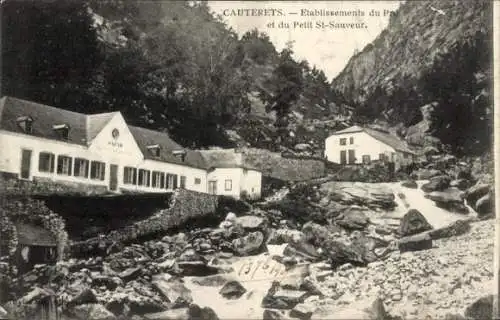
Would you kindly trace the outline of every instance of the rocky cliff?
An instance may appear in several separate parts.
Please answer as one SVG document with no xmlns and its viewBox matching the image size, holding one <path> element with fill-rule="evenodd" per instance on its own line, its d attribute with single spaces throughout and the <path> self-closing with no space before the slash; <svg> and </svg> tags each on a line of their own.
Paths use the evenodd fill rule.
<svg viewBox="0 0 500 320">
<path fill-rule="evenodd" d="M 357 101 L 363 101 L 378 86 L 388 89 L 407 78 L 415 80 L 421 75 L 423 70 L 432 66 L 435 57 L 439 54 L 445 52 L 456 43 L 466 41 L 478 31 L 486 33 L 491 26 L 491 1 L 480 1 L 468 2 L 456 0 L 447 0 L 443 1 L 409 1 L 401 5 L 400 9 L 391 18 L 388 26 L 375 40 L 356 55 L 351 58 L 344 69 L 332 82 L 332 87 L 351 99 Z"/>
</svg>

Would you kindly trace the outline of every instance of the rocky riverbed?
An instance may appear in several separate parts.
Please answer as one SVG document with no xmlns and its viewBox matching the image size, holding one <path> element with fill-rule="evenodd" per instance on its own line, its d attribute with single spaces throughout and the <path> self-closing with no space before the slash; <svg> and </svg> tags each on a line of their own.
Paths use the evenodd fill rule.
<svg viewBox="0 0 500 320">
<path fill-rule="evenodd" d="M 493 290 L 493 248 L 494 222 L 483 213 L 478 214 L 470 204 L 487 194 L 480 185 L 456 195 L 449 179 L 430 180 L 395 183 L 375 183 L 329 182 L 292 188 L 251 206 L 244 212 L 229 212 L 217 227 L 195 228 L 141 243 L 128 245 L 115 244 L 103 250 L 104 255 L 61 261 L 56 266 L 39 265 L 32 271 L 4 282 L 12 286 L 12 298 L 1 306 L 14 319 L 28 319 L 39 312 L 40 303 L 49 298 L 54 299 L 62 319 L 90 320 L 145 319 L 312 319 L 419 319 L 427 317 L 457 319 L 465 315 L 481 320 L 481 312 L 491 312 L 491 302 L 488 296 L 486 305 L 473 303 Z M 447 193 L 437 198 L 428 195 L 435 191 Z M 442 206 L 450 198 L 454 206 Z M 476 200 L 468 203 L 462 199 Z"/>
</svg>

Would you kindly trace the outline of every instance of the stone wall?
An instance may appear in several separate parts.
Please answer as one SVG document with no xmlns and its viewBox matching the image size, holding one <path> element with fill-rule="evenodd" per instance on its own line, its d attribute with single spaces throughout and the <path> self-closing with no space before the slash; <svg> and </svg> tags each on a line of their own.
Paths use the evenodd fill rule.
<svg viewBox="0 0 500 320">
<path fill-rule="evenodd" d="M 163 233 L 192 219 L 198 218 L 215 213 L 217 209 L 218 201 L 217 196 L 183 189 L 178 189 L 172 198 L 169 209 L 160 210 L 148 218 L 134 223 L 125 227 L 109 232 L 106 236 L 92 238 L 85 241 L 76 242 L 71 245 L 71 252 L 75 255 L 81 255 L 86 253 L 93 252 L 98 248 L 106 248 L 115 243 L 129 243 L 137 241 L 141 238 Z"/>
</svg>

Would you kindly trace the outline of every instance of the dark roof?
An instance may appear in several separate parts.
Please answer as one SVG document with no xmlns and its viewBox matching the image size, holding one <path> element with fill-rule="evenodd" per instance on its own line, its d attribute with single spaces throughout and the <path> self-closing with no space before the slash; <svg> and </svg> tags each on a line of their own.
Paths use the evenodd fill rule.
<svg viewBox="0 0 500 320">
<path fill-rule="evenodd" d="M 33 119 L 32 128 L 32 135 L 55 140 L 60 140 L 57 134 L 53 129 L 53 125 L 66 124 L 70 127 L 68 138 L 68 142 L 81 145 L 87 145 L 86 115 L 53 107 L 37 103 L 10 97 L 3 97 L 0 101 L 0 128 L 8 131 L 15 132 L 24 133 L 23 129 L 18 125 L 17 118 L 28 116 Z"/>
<path fill-rule="evenodd" d="M 415 154 L 415 152 L 410 149 L 407 145 L 405 141 L 394 135 L 387 132 L 383 132 L 378 130 L 367 128 L 365 128 L 364 131 L 371 136 L 376 139 L 394 148 L 395 150 L 408 153 Z"/>
<path fill-rule="evenodd" d="M 171 139 L 169 135 L 165 133 L 144 128 L 132 126 L 128 126 L 141 151 L 146 159 L 161 161 L 203 169 L 207 168 L 204 158 L 201 156 L 200 152 L 183 148 L 183 147 Z M 154 145 L 160 145 L 159 157 L 157 157 L 147 148 Z M 173 154 L 174 151 L 182 151 L 182 150 L 186 151 L 186 155 L 184 161 L 182 161 L 181 157 Z"/>
<path fill-rule="evenodd" d="M 257 170 L 257 169 L 245 163 L 242 153 L 237 152 L 233 149 L 215 149 L 213 150 L 200 150 L 201 154 L 205 160 L 209 168 L 242 168 L 250 170 Z"/>
<path fill-rule="evenodd" d="M 98 134 L 105 126 L 118 112 L 114 112 L 86 115 L 16 98 L 8 97 L 3 97 L 0 101 L 0 128 L 6 130 L 14 132 L 25 133 L 17 122 L 17 118 L 29 116 L 34 120 L 32 124 L 32 135 L 49 139 L 60 140 L 53 128 L 54 125 L 67 124 L 70 128 L 67 142 L 87 146 Z M 168 134 L 161 132 L 133 126 L 128 126 L 145 158 L 149 159 L 194 167 L 204 169 L 208 168 L 207 167 L 204 159 L 198 151 L 185 149 L 170 138 Z M 156 144 L 160 146 L 160 157 L 155 157 L 147 147 Z M 176 150 L 186 150 L 186 155 L 184 161 L 178 156 L 171 154 Z"/>
<path fill-rule="evenodd" d="M 17 223 L 16 226 L 18 241 L 18 243 L 23 245 L 38 246 L 43 246 L 50 247 L 57 246 L 56 240 L 53 234 L 49 231 L 41 227 L 31 224 Z"/>
<path fill-rule="evenodd" d="M 405 141 L 394 135 L 388 132 L 370 128 L 365 128 L 355 125 L 348 128 L 338 131 L 332 134 L 337 135 L 349 133 L 365 132 L 374 138 L 393 148 L 398 151 L 414 154 L 416 153 L 410 149 Z"/>
</svg>

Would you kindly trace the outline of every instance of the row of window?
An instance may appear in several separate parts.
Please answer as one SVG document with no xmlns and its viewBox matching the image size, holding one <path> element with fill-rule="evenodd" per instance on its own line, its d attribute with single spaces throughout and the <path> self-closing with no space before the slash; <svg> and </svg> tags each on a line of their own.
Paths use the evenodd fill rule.
<svg viewBox="0 0 500 320">
<path fill-rule="evenodd" d="M 86 159 L 77 157 L 75 158 L 63 155 L 57 155 L 57 162 L 54 153 L 44 152 L 40 152 L 39 157 L 39 166 L 38 170 L 41 172 L 53 173 L 55 172 L 60 175 L 74 176 L 78 177 L 89 178 L 89 172 L 90 174 L 90 179 L 99 180 L 104 180 L 105 176 L 105 163 L 98 161 L 90 161 Z"/>
<path fill-rule="evenodd" d="M 347 138 L 340 138 L 340 145 L 347 145 Z M 349 144 L 354 144 L 354 139 L 355 138 L 351 137 L 349 139 Z"/>
<path fill-rule="evenodd" d="M 132 167 L 124 167 L 123 176 L 123 184 L 136 185 L 156 188 L 169 189 L 176 189 L 179 181 L 179 188 L 186 188 L 186 177 L 181 175 L 179 180 L 178 175 L 174 174 L 157 171 L 152 171 L 144 169 L 139 169 Z M 197 185 L 201 184 L 201 178 L 194 178 L 194 184 Z"/>
</svg>

